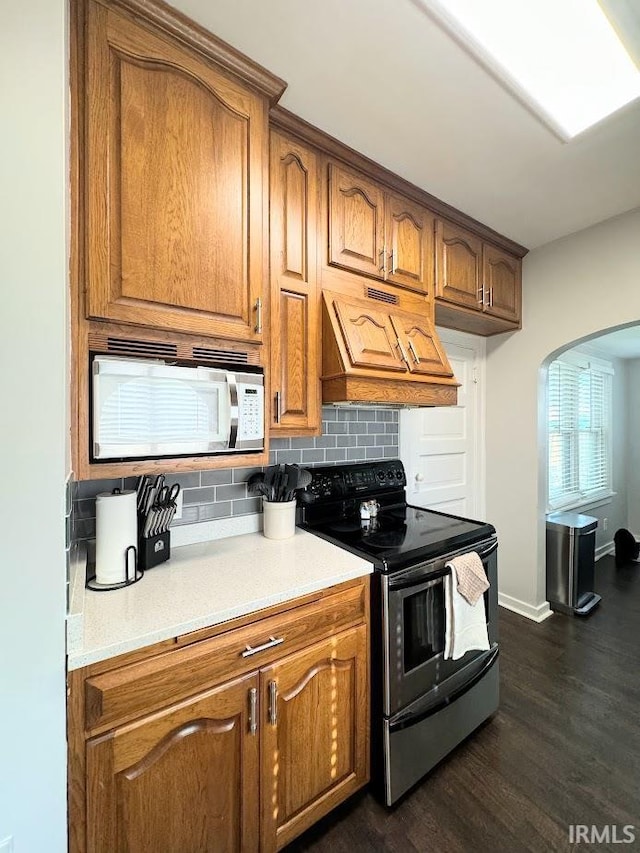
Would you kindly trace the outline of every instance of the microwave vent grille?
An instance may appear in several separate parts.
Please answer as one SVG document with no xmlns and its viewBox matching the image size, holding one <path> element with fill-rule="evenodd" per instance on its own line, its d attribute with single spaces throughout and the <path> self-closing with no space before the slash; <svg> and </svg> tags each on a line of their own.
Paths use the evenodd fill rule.
<svg viewBox="0 0 640 853">
<path fill-rule="evenodd" d="M 168 357 L 175 358 L 178 354 L 177 346 L 173 343 L 150 340 L 141 340 L 111 337 L 107 337 L 107 352 L 122 355 L 165 358 Z"/>
<path fill-rule="evenodd" d="M 199 346 L 193 346 L 193 358 L 198 361 L 205 361 L 222 364 L 250 364 L 249 353 L 243 351 L 216 349 Z"/>
<path fill-rule="evenodd" d="M 369 298 L 389 304 L 397 305 L 399 300 L 397 296 L 375 288 L 367 287 L 365 293 L 365 295 Z"/>
</svg>

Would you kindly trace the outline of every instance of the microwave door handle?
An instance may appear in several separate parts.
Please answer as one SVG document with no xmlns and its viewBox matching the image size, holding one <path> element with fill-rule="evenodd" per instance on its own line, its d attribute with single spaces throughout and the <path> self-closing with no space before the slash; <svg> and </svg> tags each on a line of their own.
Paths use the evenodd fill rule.
<svg viewBox="0 0 640 853">
<path fill-rule="evenodd" d="M 238 390 L 235 374 L 228 374 L 227 379 L 230 406 L 229 413 L 229 449 L 235 449 L 238 435 Z"/>
</svg>

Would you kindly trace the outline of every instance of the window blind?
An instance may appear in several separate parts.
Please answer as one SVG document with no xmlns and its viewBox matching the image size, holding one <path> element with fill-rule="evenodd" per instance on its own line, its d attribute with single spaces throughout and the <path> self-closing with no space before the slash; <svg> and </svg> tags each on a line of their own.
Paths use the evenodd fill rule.
<svg viewBox="0 0 640 853">
<path fill-rule="evenodd" d="M 610 418 L 611 398 L 611 372 L 596 366 L 557 360 L 550 365 L 548 377 L 549 505 L 554 508 L 586 500 L 609 491 L 611 487 Z"/>
</svg>

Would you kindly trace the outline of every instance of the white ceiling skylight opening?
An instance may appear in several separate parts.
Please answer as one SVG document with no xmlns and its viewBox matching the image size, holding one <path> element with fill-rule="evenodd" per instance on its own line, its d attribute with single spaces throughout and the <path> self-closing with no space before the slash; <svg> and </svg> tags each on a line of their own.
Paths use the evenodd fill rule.
<svg viewBox="0 0 640 853">
<path fill-rule="evenodd" d="M 489 70 L 503 81 L 566 142 L 640 96 L 640 71 L 631 58 L 597 0 L 420 0 L 425 8 L 478 58 Z"/>
</svg>

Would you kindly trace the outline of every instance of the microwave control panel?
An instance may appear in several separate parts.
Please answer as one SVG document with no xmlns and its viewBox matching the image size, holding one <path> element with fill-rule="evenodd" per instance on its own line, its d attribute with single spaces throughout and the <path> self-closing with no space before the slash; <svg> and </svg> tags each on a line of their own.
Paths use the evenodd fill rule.
<svg viewBox="0 0 640 853">
<path fill-rule="evenodd" d="M 238 442 L 252 442 L 252 447 L 254 442 L 259 442 L 259 446 L 263 448 L 264 440 L 264 389 L 262 385 L 238 382 L 237 386 L 238 406 Z"/>
</svg>

